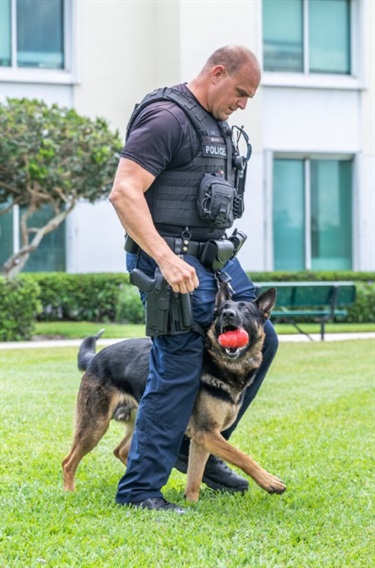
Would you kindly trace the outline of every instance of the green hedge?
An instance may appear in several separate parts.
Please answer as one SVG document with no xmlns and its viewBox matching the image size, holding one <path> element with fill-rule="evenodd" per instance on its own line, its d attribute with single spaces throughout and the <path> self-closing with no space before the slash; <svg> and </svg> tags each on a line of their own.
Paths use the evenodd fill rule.
<svg viewBox="0 0 375 568">
<path fill-rule="evenodd" d="M 130 286 L 128 274 L 78 274 L 56 273 L 27 273 L 22 276 L 24 280 L 37 282 L 41 291 L 40 296 L 42 304 L 42 311 L 38 316 L 38 321 L 55 321 L 60 320 L 110 322 L 115 321 L 124 322 L 139 323 L 143 321 L 143 308 L 136 289 Z"/>
<path fill-rule="evenodd" d="M 143 308 L 136 288 L 130 285 L 127 273 L 93 274 L 38 273 L 26 273 L 23 278 L 37 282 L 41 290 L 42 311 L 37 318 L 42 321 L 55 320 L 95 321 L 102 322 L 109 321 L 139 323 L 144 321 Z M 357 299 L 355 303 L 349 310 L 347 321 L 366 322 L 375 322 L 375 272 L 312 272 L 308 271 L 292 272 L 280 272 L 255 272 L 250 275 L 254 282 L 269 281 L 327 281 L 348 280 L 356 282 L 357 288 Z"/>
<path fill-rule="evenodd" d="M 12 282 L 0 277 L 0 341 L 29 339 L 33 333 L 35 320 L 44 321 L 62 320 L 131 323 L 144 323 L 143 307 L 137 289 L 129 284 L 129 278 L 127 273 L 116 274 L 24 273 Z M 375 322 L 375 273 L 341 272 L 312 272 L 261 272 L 251 273 L 251 277 L 254 282 L 301 281 L 326 281 L 349 280 L 356 282 L 357 296 L 355 304 L 349 308 L 347 318 L 339 321 L 358 322 Z"/>
<path fill-rule="evenodd" d="M 40 289 L 36 281 L 26 280 L 19 278 L 10 280 L 0 277 L 0 341 L 8 341 L 27 340 L 32 337 L 34 330 L 36 316 L 41 309 L 40 294 Z"/>
<path fill-rule="evenodd" d="M 356 282 L 356 300 L 352 307 L 348 307 L 348 315 L 344 321 L 351 322 L 365 323 L 368 322 L 375 322 L 375 287 L 374 283 Z"/>
</svg>

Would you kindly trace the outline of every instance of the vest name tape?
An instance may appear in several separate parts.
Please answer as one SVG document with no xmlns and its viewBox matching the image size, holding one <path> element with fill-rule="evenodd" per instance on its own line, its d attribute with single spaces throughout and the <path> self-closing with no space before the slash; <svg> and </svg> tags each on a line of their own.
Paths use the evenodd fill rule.
<svg viewBox="0 0 375 568">
<path fill-rule="evenodd" d="M 212 143 L 210 144 L 203 144 L 203 156 L 208 157 L 212 157 L 212 156 L 216 157 L 220 156 L 221 157 L 225 157 L 227 156 L 226 145 L 222 144 Z"/>
</svg>

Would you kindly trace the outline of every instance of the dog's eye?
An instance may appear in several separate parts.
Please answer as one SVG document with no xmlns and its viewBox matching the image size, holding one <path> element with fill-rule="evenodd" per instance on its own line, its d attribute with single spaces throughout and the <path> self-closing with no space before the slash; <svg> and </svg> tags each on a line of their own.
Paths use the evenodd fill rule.
<svg viewBox="0 0 375 568">
<path fill-rule="evenodd" d="M 246 313 L 250 313 L 250 309 L 248 307 L 244 306 L 242 309 L 242 311 Z"/>
</svg>

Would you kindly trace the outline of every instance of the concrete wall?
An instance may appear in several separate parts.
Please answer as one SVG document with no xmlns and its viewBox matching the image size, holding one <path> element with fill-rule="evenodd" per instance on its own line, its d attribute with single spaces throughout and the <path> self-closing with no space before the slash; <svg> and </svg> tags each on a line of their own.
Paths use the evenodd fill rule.
<svg viewBox="0 0 375 568">
<path fill-rule="evenodd" d="M 362 11 L 361 16 L 364 23 L 362 42 L 362 59 L 364 86 L 360 103 L 360 125 L 362 150 L 358 155 L 357 200 L 357 221 L 358 239 L 357 243 L 358 253 L 358 267 L 363 270 L 375 270 L 375 141 L 375 40 L 374 36 L 375 2 L 366 0 L 361 4 Z"/>
<path fill-rule="evenodd" d="M 134 105 L 147 90 L 154 88 L 156 77 L 153 46 L 156 44 L 157 30 L 153 24 L 157 6 L 155 2 L 119 1 L 108 1 L 86 0 L 79 3 L 80 12 L 79 17 L 80 24 L 79 45 L 80 62 L 79 84 L 74 87 L 74 105 L 78 112 L 90 116 L 104 116 L 112 126 L 124 134 L 127 121 Z"/>
<path fill-rule="evenodd" d="M 5 80 L 1 86 L 0 99 L 7 96 L 44 98 L 48 103 L 54 102 L 74 107 L 82 114 L 89 116 L 103 116 L 124 137 L 126 125 L 135 103 L 154 88 L 190 80 L 200 69 L 210 54 L 220 46 L 233 43 L 245 44 L 261 57 L 262 39 L 261 0 L 232 1 L 158 0 L 79 0 L 73 3 L 73 40 L 72 67 L 66 77 L 57 82 L 42 80 Z M 253 152 L 248 171 L 245 216 L 236 224 L 248 234 L 248 239 L 240 254 L 244 267 L 249 270 L 272 269 L 271 239 L 272 152 L 286 152 L 347 154 L 355 157 L 354 214 L 355 269 L 375 270 L 373 220 L 375 215 L 374 180 L 374 41 L 372 23 L 374 19 L 374 2 L 366 0 L 354 0 L 355 16 L 359 23 L 360 37 L 355 37 L 356 76 L 339 78 L 263 74 L 262 85 L 245 111 L 237 111 L 231 119 L 232 124 L 244 125 L 253 145 Z M 120 271 L 124 269 L 123 246 L 123 230 L 109 202 L 92 205 L 82 203 L 67 219 L 67 268 L 68 272 L 107 271 Z"/>
<path fill-rule="evenodd" d="M 124 232 L 112 206 L 107 200 L 94 205 L 87 203 L 80 203 L 68 217 L 66 226 L 67 248 L 68 253 L 66 270 L 70 273 L 111 272 L 124 272 L 125 264 L 124 239 Z"/>
</svg>

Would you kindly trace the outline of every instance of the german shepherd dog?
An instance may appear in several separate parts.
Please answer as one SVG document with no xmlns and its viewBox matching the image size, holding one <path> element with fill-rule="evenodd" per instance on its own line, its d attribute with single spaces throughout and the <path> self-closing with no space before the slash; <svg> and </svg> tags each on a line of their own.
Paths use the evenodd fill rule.
<svg viewBox="0 0 375 568">
<path fill-rule="evenodd" d="M 222 437 L 221 432 L 230 426 L 236 419 L 245 390 L 253 381 L 262 360 L 262 348 L 265 336 L 264 325 L 275 304 L 276 288 L 270 288 L 252 302 L 231 300 L 227 284 L 221 284 L 216 297 L 214 319 L 206 337 L 201 385 L 186 432 L 187 436 L 191 439 L 185 496 L 188 501 L 197 501 L 207 459 L 211 454 L 241 469 L 267 492 L 282 494 L 286 488 L 283 482 L 266 471 L 251 458 Z M 95 354 L 95 345 L 100 333 L 96 336 L 84 339 L 79 350 L 78 365 L 81 370 L 85 370 L 77 397 L 75 434 L 71 450 L 62 463 L 65 490 L 74 491 L 74 478 L 77 467 L 82 458 L 96 446 L 107 430 L 111 419 L 123 422 L 126 428 L 125 436 L 113 452 L 126 466 L 137 408 L 145 388 L 148 370 L 151 341 L 147 338 L 125 340 L 107 347 Z M 248 343 L 241 347 L 222 347 L 217 339 L 224 331 L 245 329 L 249 338 Z"/>
</svg>

